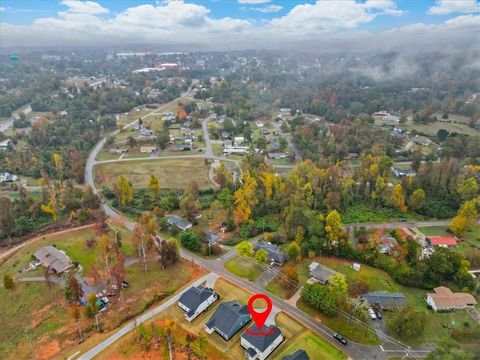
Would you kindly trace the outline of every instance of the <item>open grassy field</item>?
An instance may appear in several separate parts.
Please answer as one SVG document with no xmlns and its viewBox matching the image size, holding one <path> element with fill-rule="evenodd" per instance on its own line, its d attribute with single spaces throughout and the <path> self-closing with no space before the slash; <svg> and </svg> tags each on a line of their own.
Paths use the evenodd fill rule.
<svg viewBox="0 0 480 360">
<path fill-rule="evenodd" d="M 11 292 L 0 287 L 0 328 L 0 359 L 29 359 L 34 358 L 31 353 L 35 353 L 35 359 L 48 359 L 53 356 L 64 346 L 71 346 L 75 340 L 74 333 L 76 329 L 68 324 L 72 322 L 66 309 L 66 305 L 63 295 L 63 289 L 54 285 L 50 291 L 45 283 L 18 283 Z"/>
<path fill-rule="evenodd" d="M 2 278 L 4 273 L 15 274 L 26 266 L 31 261 L 33 253 L 40 248 L 47 245 L 54 245 L 58 248 L 65 251 L 73 260 L 77 261 L 84 267 L 84 271 L 87 271 L 89 267 L 94 262 L 97 255 L 95 249 L 88 249 L 85 245 L 85 241 L 96 236 L 95 232 L 93 228 L 85 228 L 87 229 L 75 230 L 58 234 L 46 235 L 40 239 L 32 243 L 26 245 L 17 251 L 0 264 L 0 275 Z M 30 276 L 30 273 L 25 273 L 24 276 Z"/>
<path fill-rule="evenodd" d="M 282 359 L 283 357 L 292 353 L 298 349 L 303 349 L 309 355 L 310 359 L 334 360 L 347 359 L 346 355 L 317 335 L 308 330 L 295 320 L 283 313 L 279 313 L 276 318 L 276 323 L 280 328 L 284 334 L 287 340 L 279 347 L 276 359 Z"/>
<path fill-rule="evenodd" d="M 110 160 L 117 159 L 121 156 L 118 154 L 114 154 L 110 153 L 110 151 L 104 148 L 102 148 L 97 155 L 96 160 L 99 161 Z"/>
<path fill-rule="evenodd" d="M 136 109 L 132 109 L 132 110 L 125 114 L 125 113 L 119 116 L 121 117 L 117 120 L 117 125 L 119 126 L 123 126 L 132 122 L 144 116 L 149 113 L 154 111 L 156 109 L 150 109 L 144 108 L 146 109 L 140 109 L 138 112 Z"/>
<path fill-rule="evenodd" d="M 123 162 L 100 164 L 95 167 L 95 180 L 98 186 L 113 186 L 119 176 L 123 175 L 132 183 L 134 188 L 147 188 L 150 174 L 154 174 L 159 179 L 161 188 L 176 189 L 184 189 L 190 181 L 195 180 L 201 189 L 206 189 L 211 187 L 208 177 L 208 168 L 204 163 L 203 159 L 197 159 L 176 159 L 154 160 Z"/>
<path fill-rule="evenodd" d="M 332 330 L 341 334 L 350 341 L 367 344 L 380 344 L 380 342 L 375 334 L 372 332 L 352 323 L 347 323 L 346 319 L 339 315 L 331 317 L 324 314 L 311 307 L 300 298 L 297 303 L 297 308 L 298 308 L 311 316 L 317 321 L 324 324 Z"/>
<path fill-rule="evenodd" d="M 249 280 L 250 281 L 255 281 L 263 273 L 264 269 L 256 263 L 237 257 L 225 263 L 224 267 L 230 272 L 236 275 Z"/>
<path fill-rule="evenodd" d="M 265 288 L 265 289 L 278 297 L 284 299 L 288 299 L 293 296 L 296 292 L 296 290 L 293 286 L 286 287 L 284 283 L 279 279 L 281 278 L 276 277 L 270 283 L 269 282 Z"/>
<path fill-rule="evenodd" d="M 457 123 L 449 122 L 439 121 L 426 124 L 419 124 L 412 121 L 407 121 L 406 127 L 408 131 L 415 130 L 426 134 L 431 136 L 435 136 L 440 129 L 444 129 L 450 132 L 455 132 L 475 136 L 479 136 L 480 132 L 464 123 L 456 122 Z"/>
</svg>

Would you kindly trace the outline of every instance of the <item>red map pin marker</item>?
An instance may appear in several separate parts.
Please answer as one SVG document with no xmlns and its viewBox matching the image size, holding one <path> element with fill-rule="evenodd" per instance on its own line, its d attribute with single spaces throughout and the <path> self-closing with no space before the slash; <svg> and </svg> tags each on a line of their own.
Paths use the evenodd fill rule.
<svg viewBox="0 0 480 360">
<path fill-rule="evenodd" d="M 272 309 L 272 303 L 271 299 L 267 296 L 263 294 L 255 294 L 249 299 L 248 304 L 248 308 L 251 315 L 259 331 L 262 329 Z M 253 304 L 257 299 L 261 299 L 264 300 L 267 306 L 266 310 L 262 312 L 258 312 L 254 309 Z"/>
</svg>

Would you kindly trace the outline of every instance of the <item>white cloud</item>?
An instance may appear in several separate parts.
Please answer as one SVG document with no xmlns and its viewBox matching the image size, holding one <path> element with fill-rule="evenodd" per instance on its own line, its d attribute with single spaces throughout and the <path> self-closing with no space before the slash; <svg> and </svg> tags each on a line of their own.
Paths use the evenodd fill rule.
<svg viewBox="0 0 480 360">
<path fill-rule="evenodd" d="M 298 5 L 291 9 L 289 13 L 280 18 L 272 19 L 271 25 L 275 30 L 284 32 L 305 34 L 307 33 L 332 32 L 349 29 L 353 29 L 359 26 L 370 22 L 380 15 L 399 15 L 402 13 L 397 9 L 395 1 L 389 0 L 368 0 L 362 3 L 355 0 L 332 1 L 324 0 L 318 0 L 313 4 L 304 4 Z"/>
<path fill-rule="evenodd" d="M 271 2 L 271 0 L 238 0 L 238 3 L 241 4 L 262 4 Z"/>
<path fill-rule="evenodd" d="M 279 11 L 283 9 L 283 7 L 278 5 L 272 5 L 274 4 L 260 7 L 250 7 L 249 9 L 253 11 L 264 13 L 274 13 Z"/>
<path fill-rule="evenodd" d="M 5 7 L 0 7 L 0 12 L 3 12 L 7 9 Z"/>
<path fill-rule="evenodd" d="M 141 45 L 170 46 L 182 50 L 221 50 L 255 48 L 277 49 L 342 50 L 368 51 L 373 50 L 425 49 L 454 47 L 473 48 L 479 43 L 479 15 L 462 15 L 437 25 L 413 24 L 382 32 L 359 31 L 359 27 L 372 21 L 379 16 L 395 16 L 403 13 L 392 0 L 368 0 L 318 1 L 312 4 L 297 5 L 285 15 L 259 22 L 227 17 L 214 19 L 206 6 L 179 1 L 162 1 L 155 5 L 149 4 L 131 7 L 117 14 L 104 15 L 109 11 L 95 2 L 63 1 L 68 8 L 54 17 L 39 17 L 31 25 L 18 25 L 3 23 L 0 38 L 2 48 L 21 46 L 118 46 Z M 257 9 L 277 5 L 254 6 Z"/>
<path fill-rule="evenodd" d="M 109 12 L 109 10 L 103 7 L 99 4 L 95 2 L 91 1 L 66 0 L 62 0 L 61 4 L 68 7 L 67 13 L 91 14 L 93 15 L 98 14 L 105 14 Z"/>
<path fill-rule="evenodd" d="M 436 0 L 436 6 L 430 7 L 428 10 L 428 14 L 437 15 L 447 15 L 453 13 L 462 13 L 464 14 L 480 12 L 480 3 L 475 0 Z"/>
</svg>

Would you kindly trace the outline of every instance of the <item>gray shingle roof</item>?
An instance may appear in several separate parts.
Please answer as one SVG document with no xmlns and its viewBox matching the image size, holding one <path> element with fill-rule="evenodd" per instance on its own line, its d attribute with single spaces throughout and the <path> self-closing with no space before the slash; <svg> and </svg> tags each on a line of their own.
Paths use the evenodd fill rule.
<svg viewBox="0 0 480 360">
<path fill-rule="evenodd" d="M 228 301 L 230 302 L 225 302 L 219 305 L 215 312 L 210 319 L 205 325 L 209 328 L 214 328 L 220 332 L 222 336 L 228 340 L 244 326 L 251 318 L 247 305 L 242 305 L 235 301 Z"/>
<path fill-rule="evenodd" d="M 283 357 L 282 360 L 310 360 L 310 358 L 307 353 L 303 350 L 302 349 L 298 349 L 293 353 L 289 355 Z"/>
<path fill-rule="evenodd" d="M 268 335 L 263 336 L 253 335 L 246 331 L 240 336 L 247 341 L 258 350 L 263 353 L 278 337 L 282 335 L 282 333 L 279 328 L 273 325 L 269 326 L 264 326 L 261 330 L 254 324 L 247 329 L 252 333 L 267 333 L 273 329 L 272 333 Z"/>
<path fill-rule="evenodd" d="M 204 287 L 200 285 L 196 287 L 191 287 L 183 293 L 180 297 L 178 301 L 190 310 L 186 314 L 190 316 L 195 313 L 196 309 L 214 293 L 213 289 Z"/>
<path fill-rule="evenodd" d="M 71 259 L 64 253 L 53 246 L 50 245 L 40 248 L 32 255 L 39 260 L 44 266 L 53 268 L 57 273 L 61 273 L 73 266 Z"/>
<path fill-rule="evenodd" d="M 185 230 L 191 227 L 192 227 L 192 223 L 191 223 L 185 219 L 184 219 L 179 216 L 175 215 L 172 215 L 168 217 L 168 220 L 167 220 L 169 224 L 179 228 L 183 230 Z"/>
<path fill-rule="evenodd" d="M 273 259 L 274 261 L 279 263 L 282 264 L 287 260 L 287 256 L 283 253 L 278 245 L 275 245 L 268 242 L 260 241 L 255 244 L 254 249 L 256 251 L 260 250 L 258 249 L 263 249 L 267 251 L 269 255 L 269 258 Z"/>
<path fill-rule="evenodd" d="M 313 277 L 323 283 L 327 282 L 331 276 L 338 274 L 340 274 L 338 272 L 328 267 L 321 264 L 318 264 L 317 266 L 312 269 L 311 268 L 310 275 Z"/>
<path fill-rule="evenodd" d="M 388 309 L 392 309 L 401 307 L 406 301 L 406 297 L 401 293 L 379 292 L 370 292 L 362 295 L 361 298 L 367 301 L 371 305 L 372 305 L 378 302 L 381 308 Z"/>
</svg>

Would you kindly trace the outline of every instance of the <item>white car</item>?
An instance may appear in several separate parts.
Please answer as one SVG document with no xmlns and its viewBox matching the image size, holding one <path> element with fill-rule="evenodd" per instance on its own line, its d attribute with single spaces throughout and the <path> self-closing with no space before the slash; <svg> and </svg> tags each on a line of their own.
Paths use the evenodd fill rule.
<svg viewBox="0 0 480 360">
<path fill-rule="evenodd" d="M 376 319 L 376 315 L 373 309 L 371 308 L 369 308 L 368 311 L 370 316 L 372 320 L 375 320 Z"/>
</svg>

